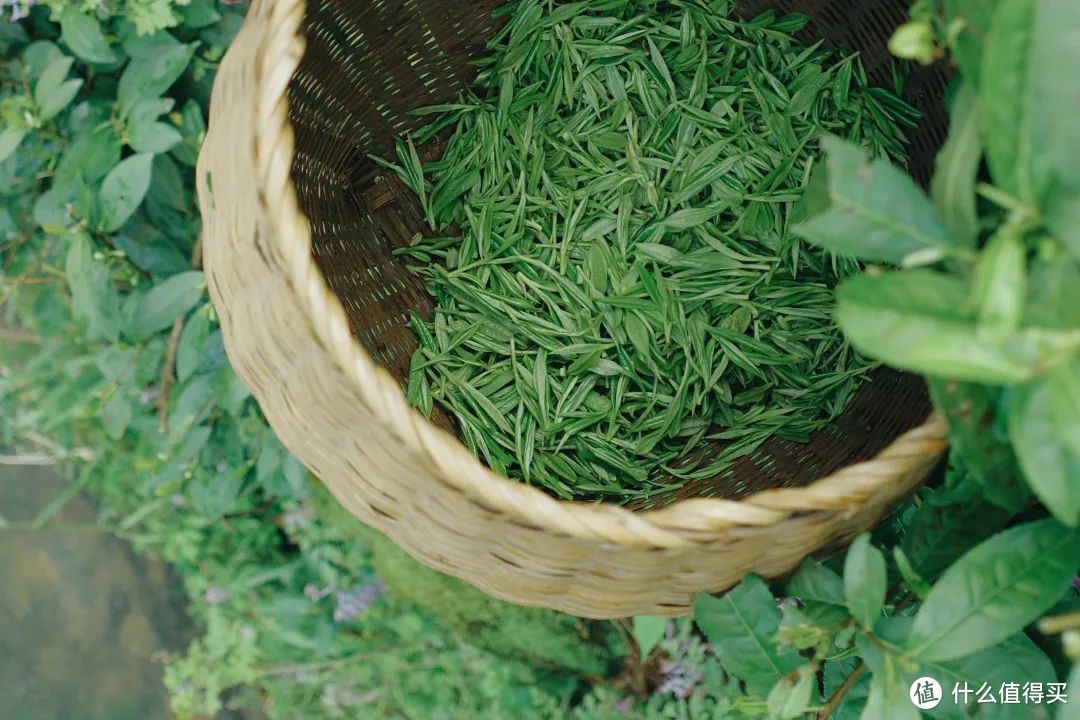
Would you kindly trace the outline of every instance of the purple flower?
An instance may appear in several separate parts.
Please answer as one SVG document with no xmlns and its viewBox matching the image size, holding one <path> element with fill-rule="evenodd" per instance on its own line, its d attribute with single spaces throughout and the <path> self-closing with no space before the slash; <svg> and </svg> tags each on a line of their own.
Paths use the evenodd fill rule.
<svg viewBox="0 0 1080 720">
<path fill-rule="evenodd" d="M 684 699 L 690 696 L 696 686 L 702 682 L 704 678 L 698 670 L 686 665 L 669 663 L 665 662 L 661 665 L 660 669 L 664 676 L 664 680 L 658 689 L 658 692 L 671 694 L 679 699 Z"/>
<path fill-rule="evenodd" d="M 333 616 L 335 622 L 343 622 L 353 619 L 368 609 L 385 590 L 385 584 L 379 579 L 370 584 L 357 586 L 347 591 L 338 591 L 336 595 L 336 605 Z"/>
<path fill-rule="evenodd" d="M 619 712 L 624 714 L 630 712 L 632 708 L 632 700 L 629 698 L 624 698 L 615 703 L 615 709 Z"/>
<path fill-rule="evenodd" d="M 1078 591 L 1080 591 L 1080 575 L 1077 576 L 1073 578 L 1073 588 Z"/>
<path fill-rule="evenodd" d="M 178 508 L 184 506 L 185 502 L 185 498 L 181 494 L 177 493 L 173 493 L 170 497 L 170 502 L 173 506 Z"/>
</svg>

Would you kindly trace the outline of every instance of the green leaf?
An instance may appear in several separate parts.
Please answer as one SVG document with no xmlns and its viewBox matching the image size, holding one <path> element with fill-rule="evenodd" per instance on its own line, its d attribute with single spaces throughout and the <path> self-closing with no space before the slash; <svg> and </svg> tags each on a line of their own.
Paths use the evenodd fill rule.
<svg viewBox="0 0 1080 720">
<path fill-rule="evenodd" d="M 900 369 L 960 380 L 993 384 L 1015 383 L 1027 379 L 1036 371 L 1031 365 L 1013 357 L 1000 346 L 978 339 L 974 319 L 964 315 L 964 308 L 969 305 L 969 292 L 964 282 L 952 277 L 924 270 L 888 273 L 880 276 L 861 275 L 844 282 L 837 290 L 837 322 L 853 345 L 860 351 Z"/>
<path fill-rule="evenodd" d="M 96 18 L 72 8 L 69 8 L 62 13 L 60 20 L 62 39 L 76 56 L 87 63 L 111 63 L 116 61 L 117 57 L 110 47 L 102 32 L 100 24 Z"/>
<path fill-rule="evenodd" d="M 1073 667 L 1068 679 L 1067 684 L 1069 696 L 1069 701 L 1059 709 L 1059 713 L 1056 720 L 1080 720 L 1080 681 L 1080 660 Z"/>
<path fill-rule="evenodd" d="M 869 693 L 871 681 L 871 674 L 863 671 L 843 697 L 841 703 L 834 711 L 829 720 L 856 720 L 860 717 Z M 849 658 L 842 660 L 827 660 L 824 665 L 824 695 L 829 698 L 845 683 L 855 669 L 858 663 L 857 659 Z"/>
<path fill-rule="evenodd" d="M 134 213 L 145 196 L 150 184 L 153 156 L 149 154 L 140 154 L 125 159 L 109 172 L 102 183 L 98 200 L 99 226 L 103 232 L 111 233 L 117 231 Z"/>
<path fill-rule="evenodd" d="M 38 80 L 34 92 L 34 100 L 39 110 L 39 116 L 41 120 L 48 120 L 54 117 L 72 101 L 84 82 L 80 79 L 65 80 L 74 61 L 72 57 L 62 56 L 53 61 L 44 71 Z"/>
<path fill-rule="evenodd" d="M 13 154 L 27 134 L 26 131 L 13 127 L 9 127 L 0 132 L 0 163 L 4 162 L 7 158 Z"/>
<path fill-rule="evenodd" d="M 950 689 L 957 684 L 970 683 L 975 687 L 985 682 L 996 691 L 1005 683 L 1017 683 L 1021 685 L 1030 678 L 1053 678 L 1056 673 L 1047 655 L 1024 633 L 1018 633 L 999 644 L 973 655 L 945 662 L 920 663 L 919 668 L 906 674 L 905 681 L 909 683 L 923 675 L 928 675 L 939 681 L 945 690 L 943 701 L 933 712 L 933 716 L 962 718 L 969 718 L 969 706 L 954 703 Z M 982 707 L 977 716 L 980 720 L 1012 720 L 1016 717 L 1015 706 L 999 704 Z"/>
<path fill-rule="evenodd" d="M 717 599 L 706 593 L 699 594 L 694 603 L 694 618 L 708 639 L 726 671 L 743 681 L 751 692 L 765 695 L 780 677 L 787 675 L 804 663 L 792 647 L 777 647 L 775 640 L 782 615 L 766 585 L 760 578 L 750 575 L 740 584 Z"/>
<path fill-rule="evenodd" d="M 847 606 L 853 618 L 865 628 L 872 629 L 875 623 L 880 616 L 884 605 L 887 582 L 886 566 L 884 557 L 880 550 L 871 544 L 869 533 L 862 533 L 852 544 L 847 553 L 844 571 L 844 585 Z"/>
<path fill-rule="evenodd" d="M 126 398 L 122 392 L 118 391 L 111 396 L 102 409 L 101 416 L 102 425 L 109 437 L 116 441 L 122 438 L 132 418 L 131 402 Z"/>
<path fill-rule="evenodd" d="M 158 154 L 167 152 L 181 142 L 183 138 L 176 128 L 166 123 L 160 122 L 138 123 L 130 128 L 131 147 L 138 153 Z"/>
<path fill-rule="evenodd" d="M 1009 439 L 1002 398 L 1003 390 L 998 387 L 930 378 L 928 384 L 934 405 L 946 418 L 949 428 L 949 437 L 958 466 L 957 473 L 968 476 L 979 485 L 986 500 L 1010 512 L 1019 512 L 1028 504 L 1031 494 L 1024 481 Z M 992 510 L 973 495 L 965 500 L 963 509 L 957 508 L 958 515 L 964 516 L 973 507 L 985 513 Z M 982 526 L 990 528 L 982 538 L 972 535 L 972 539 L 983 539 L 998 529 L 989 521 Z"/>
<path fill-rule="evenodd" d="M 919 720 L 921 714 L 908 696 L 909 687 L 897 668 L 891 655 L 886 655 L 883 669 L 872 676 L 869 694 L 865 707 L 861 716 L 862 720 Z"/>
<path fill-rule="evenodd" d="M 134 60 L 128 64 L 120 78 L 117 90 L 117 101 L 121 114 L 126 116 L 138 100 L 155 98 L 164 94 L 181 75 L 193 56 L 197 44 L 193 43 L 188 45 L 178 45 Z"/>
<path fill-rule="evenodd" d="M 1060 184 L 1054 184 L 1045 204 L 1044 213 L 1047 226 L 1055 236 L 1076 260 L 1080 260 L 1080 194 L 1070 189 L 1063 189 Z"/>
<path fill-rule="evenodd" d="M 1033 491 L 1059 521 L 1071 527 L 1080 526 L 1080 359 L 1051 374 L 1016 387 L 1012 392 L 1009 408 L 1009 434 L 1025 477 Z"/>
<path fill-rule="evenodd" d="M 48 120 L 56 116 L 72 102 L 83 84 L 83 79 L 73 79 L 65 82 L 46 95 L 40 107 L 39 116 L 41 120 Z"/>
<path fill-rule="evenodd" d="M 199 514 L 209 519 L 217 519 L 233 510 L 243 488 L 244 482 L 243 478 L 236 470 L 219 474 L 204 470 L 195 471 L 188 488 L 193 507 Z"/>
<path fill-rule="evenodd" d="M 206 287 L 203 273 L 199 271 L 190 271 L 175 275 L 156 285 L 142 298 L 138 310 L 126 332 L 134 339 L 143 339 L 162 331 L 172 326 L 176 320 L 190 311 L 202 300 Z"/>
<path fill-rule="evenodd" d="M 951 128 L 947 142 L 937 157 L 936 170 L 931 187 L 931 193 L 936 211 L 954 238 L 968 246 L 974 247 L 978 237 L 979 228 L 977 215 L 975 186 L 982 157 L 982 124 L 977 91 L 970 82 L 962 82 L 953 101 L 951 112 Z"/>
<path fill-rule="evenodd" d="M 57 167 L 54 183 L 67 183 L 82 175 L 89 183 L 99 180 L 119 163 L 122 146 L 120 139 L 110 125 L 106 124 L 78 134 L 64 153 Z"/>
<path fill-rule="evenodd" d="M 23 58 L 26 64 L 29 77 L 32 81 L 38 80 L 47 68 L 56 60 L 61 58 L 65 55 L 55 43 L 45 40 L 39 40 L 30 44 L 23 52 Z"/>
<path fill-rule="evenodd" d="M 640 650 L 640 658 L 644 661 L 662 638 L 669 622 L 668 618 L 652 616 L 634 616 L 633 621 L 634 636 L 638 643 Z"/>
<path fill-rule="evenodd" d="M 208 313 L 203 310 L 194 314 L 186 324 L 177 347 L 176 366 L 177 380 L 182 383 L 189 379 L 199 368 L 203 362 L 205 350 L 210 333 L 211 325 Z"/>
<path fill-rule="evenodd" d="M 115 343 L 119 338 L 120 313 L 119 300 L 108 270 L 99 262 L 94 259 L 92 247 L 88 237 L 80 232 L 73 240 L 66 256 L 65 275 L 71 294 L 72 309 L 75 317 L 87 322 L 87 339 L 92 341 L 103 339 Z"/>
<path fill-rule="evenodd" d="M 39 107 L 43 105 L 47 96 L 57 90 L 64 82 L 74 62 L 74 58 L 68 56 L 60 55 L 51 61 L 44 69 L 37 81 L 34 90 L 34 101 Z"/>
<path fill-rule="evenodd" d="M 1035 106 L 1031 111 L 1039 119 L 1037 141 L 1033 151 L 1039 154 L 1037 165 L 1046 164 L 1074 194 L 1080 193 L 1080 168 L 1075 158 L 1080 157 L 1080 123 L 1076 123 L 1077 101 L 1077 70 L 1080 66 L 1080 44 L 1077 40 L 1077 29 L 1080 25 L 1080 5 L 1072 0 L 1037 0 L 1034 32 L 1032 66 L 1032 93 Z"/>
<path fill-rule="evenodd" d="M 831 251 L 868 261 L 898 264 L 907 256 L 920 250 L 935 249 L 944 257 L 952 254 L 957 242 L 937 217 L 931 203 L 908 175 L 885 160 L 869 161 L 864 151 L 854 144 L 829 136 L 822 141 L 827 154 L 829 194 L 832 204 L 828 211 L 796 227 L 798 234 Z"/>
<path fill-rule="evenodd" d="M 1024 202 L 1034 204 L 1044 191 L 1047 177 L 1035 165 L 1035 150 L 1043 141 L 1039 134 L 1044 131 L 1037 114 L 1044 111 L 1033 96 L 1037 85 L 1032 59 L 1033 50 L 1036 44 L 1035 29 L 1036 7 L 1041 0 L 1001 0 L 993 16 L 984 51 L 980 95 L 985 123 L 985 137 L 987 158 L 995 184 Z"/>
<path fill-rule="evenodd" d="M 981 337 L 992 342 L 999 342 L 1018 329 L 1024 313 L 1024 305 L 1027 294 L 1027 249 L 1018 234 L 1011 227 L 1005 227 L 994 234 L 980 254 L 977 262 L 974 284 L 974 301 L 978 309 L 977 330 Z"/>
<path fill-rule="evenodd" d="M 798 680 L 793 684 L 785 680 L 776 683 L 769 693 L 767 700 L 768 715 L 770 719 L 783 720 L 793 720 L 797 718 L 803 718 L 812 700 L 816 686 L 816 673 L 808 667 L 800 669 Z"/>
<path fill-rule="evenodd" d="M 664 222 L 665 227 L 674 230 L 684 230 L 700 226 L 708 222 L 718 215 L 722 210 L 722 208 L 693 208 L 678 211 L 669 216 Z"/>
<path fill-rule="evenodd" d="M 839 626 L 848 620 L 849 614 L 846 603 L 844 583 L 840 576 L 819 562 L 808 558 L 792 578 L 787 587 L 787 594 L 798 599 L 802 604 L 803 611 L 810 621 L 822 627 L 830 628 Z"/>
<path fill-rule="evenodd" d="M 1069 585 L 1080 561 L 1080 534 L 1049 520 L 1022 525 L 1005 531 L 982 543 L 962 557 L 938 581 L 916 616 L 906 647 L 911 654 L 924 661 L 947 661 L 977 652 L 998 643 L 1015 634 L 1054 605 Z"/>
<path fill-rule="evenodd" d="M 214 0 L 192 0 L 189 4 L 178 8 L 182 19 L 183 26 L 188 28 L 197 29 L 213 25 L 221 19 L 221 15 L 215 8 Z"/>
<path fill-rule="evenodd" d="M 998 0 L 945 0 L 945 16 L 952 23 L 958 23 L 957 30 L 949 39 L 950 48 L 961 71 L 962 76 L 977 87 L 982 73 L 983 51 L 984 43 L 989 31 L 991 22 Z"/>
</svg>

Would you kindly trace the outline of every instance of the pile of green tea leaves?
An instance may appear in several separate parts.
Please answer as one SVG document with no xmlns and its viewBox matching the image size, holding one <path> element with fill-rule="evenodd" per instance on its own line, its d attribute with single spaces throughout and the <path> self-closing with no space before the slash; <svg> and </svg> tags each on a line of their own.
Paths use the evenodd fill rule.
<svg viewBox="0 0 1080 720">
<path fill-rule="evenodd" d="M 563 498 L 641 500 L 695 478 L 710 477 L 775 434 L 802 442 L 841 413 L 872 364 L 853 352 L 832 321 L 833 287 L 859 265 L 801 242 L 789 229 L 789 216 L 804 194 L 824 133 L 848 137 L 880 156 L 903 157 L 903 128 L 918 114 L 889 91 L 869 87 L 858 56 L 843 57 L 793 40 L 807 18 L 766 15 L 748 23 L 734 18 L 731 3 L 712 0 L 596 0 L 574 3 L 525 0 L 506 9 L 512 17 L 491 43 L 474 91 L 456 103 L 417 111 L 438 119 L 397 146 L 401 164 L 388 163 L 419 196 L 431 227 L 444 236 L 420 238 L 406 250 L 438 303 L 431 321 L 412 318 L 419 341 L 408 384 L 409 401 L 428 413 L 436 402 L 451 412 L 468 447 L 496 471 L 546 488 Z M 451 135 L 442 160 L 423 165 L 415 148 L 446 131 Z"/>
</svg>

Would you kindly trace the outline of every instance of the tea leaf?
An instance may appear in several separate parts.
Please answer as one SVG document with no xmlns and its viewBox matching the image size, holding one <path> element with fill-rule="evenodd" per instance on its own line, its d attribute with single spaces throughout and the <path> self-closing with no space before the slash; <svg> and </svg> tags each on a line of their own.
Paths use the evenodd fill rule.
<svg viewBox="0 0 1080 720">
<path fill-rule="evenodd" d="M 885 160 L 869 161 L 864 152 L 854 145 L 833 137 L 828 137 L 822 142 L 828 157 L 828 184 L 832 207 L 826 212 L 798 226 L 795 231 L 809 240 L 835 252 L 874 262 L 899 263 L 909 254 L 928 248 L 938 249 L 943 257 L 955 254 L 957 242 L 939 221 L 931 204 L 908 176 Z"/>
<path fill-rule="evenodd" d="M 1050 608 L 1061 596 L 1077 570 L 1080 556 L 1080 533 L 1067 530 L 1055 521 L 1047 520 L 1022 525 L 1003 532 L 977 546 L 946 571 L 917 613 L 906 647 L 917 658 L 927 661 L 946 661 L 965 656 L 991 646 L 1015 634 Z"/>
<path fill-rule="evenodd" d="M 699 594 L 694 603 L 694 619 L 705 634 L 726 671 L 743 681 L 751 692 L 766 694 L 778 678 L 788 674 L 801 665 L 802 660 L 792 647 L 778 648 L 774 639 L 779 629 L 781 613 L 763 581 L 751 574 L 740 584 L 717 599 L 705 593 Z"/>
<path fill-rule="evenodd" d="M 107 174 L 101 186 L 98 197 L 98 221 L 102 232 L 114 232 L 120 229 L 142 202 L 150 186 L 153 156 L 149 154 L 138 154 L 123 160 Z"/>
<path fill-rule="evenodd" d="M 884 606 L 887 580 L 885 560 L 881 551 L 870 545 L 869 535 L 864 533 L 853 542 L 847 553 L 844 572 L 844 583 L 847 606 L 854 618 L 865 628 L 872 629 Z"/>
<path fill-rule="evenodd" d="M 1064 524 L 1073 527 L 1080 525 L 1080 361 L 1075 361 L 1050 375 L 1019 386 L 1013 390 L 1009 406 L 1009 435 L 1028 483 L 1042 502 Z"/>
<path fill-rule="evenodd" d="M 951 113 L 951 127 L 948 139 L 937 159 L 936 169 L 931 188 L 935 209 L 952 235 L 959 241 L 968 246 L 974 247 L 978 234 L 975 185 L 982 156 L 982 127 L 977 91 L 969 82 L 963 82 L 954 97 Z"/>
<path fill-rule="evenodd" d="M 95 63 L 111 63 L 116 61 L 116 55 L 111 49 L 102 32 L 100 24 L 94 17 L 70 7 L 62 13 L 60 18 L 61 32 L 61 37 L 75 55 L 86 62 Z"/>
<path fill-rule="evenodd" d="M 968 306 L 969 291 L 963 281 L 928 271 L 909 271 L 878 276 L 865 275 L 846 281 L 838 290 L 837 321 L 856 348 L 897 368 L 964 381 L 998 384 L 1019 382 L 1030 378 L 1036 371 L 1035 367 L 1007 351 L 1004 346 L 979 339 L 974 319 L 962 310 Z"/>
</svg>

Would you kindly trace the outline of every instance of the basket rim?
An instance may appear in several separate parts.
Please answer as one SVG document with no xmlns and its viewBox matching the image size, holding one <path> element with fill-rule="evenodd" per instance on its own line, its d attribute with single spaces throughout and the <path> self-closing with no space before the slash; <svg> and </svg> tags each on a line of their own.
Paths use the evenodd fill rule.
<svg viewBox="0 0 1080 720">
<path fill-rule="evenodd" d="M 575 538 L 662 549 L 680 548 L 715 541 L 719 533 L 735 528 L 773 526 L 793 516 L 816 512 L 849 512 L 890 488 L 899 476 L 915 471 L 941 456 L 946 447 L 946 423 L 939 413 L 933 411 L 921 425 L 901 435 L 871 459 L 842 468 L 803 487 L 762 490 L 741 499 L 689 498 L 658 509 L 633 511 L 611 502 L 560 500 L 538 488 L 502 476 L 482 464 L 454 434 L 437 427 L 409 404 L 404 390 L 387 371 L 377 364 L 353 335 L 344 308 L 313 259 L 311 222 L 301 209 L 290 175 L 295 153 L 295 134 L 289 118 L 288 87 L 307 47 L 302 28 L 307 0 L 254 0 L 247 17 L 262 16 L 263 33 L 248 21 L 240 33 L 252 35 L 234 42 L 227 54 L 252 54 L 256 60 L 255 114 L 252 133 L 258 201 L 267 226 L 261 234 L 287 271 L 287 281 L 318 342 L 349 381 L 349 388 L 405 447 L 430 461 L 432 481 L 449 484 L 482 507 L 509 515 L 524 524 L 555 530 Z M 200 204 L 206 213 L 215 211 L 201 157 L 198 178 Z M 215 132 L 212 120 L 206 134 Z"/>
</svg>

